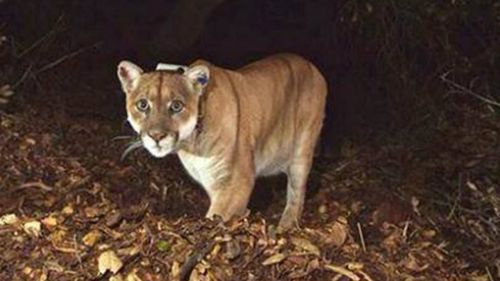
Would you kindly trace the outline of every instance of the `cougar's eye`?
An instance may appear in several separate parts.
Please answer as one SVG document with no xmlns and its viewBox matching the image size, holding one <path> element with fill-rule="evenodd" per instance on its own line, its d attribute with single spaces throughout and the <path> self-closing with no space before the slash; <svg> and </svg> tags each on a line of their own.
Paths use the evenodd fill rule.
<svg viewBox="0 0 500 281">
<path fill-rule="evenodd" d="M 171 102 L 170 109 L 173 113 L 177 113 L 181 112 L 184 108 L 184 104 L 180 101 L 179 100 L 175 100 Z"/>
<path fill-rule="evenodd" d="M 141 100 L 137 101 L 136 106 L 139 111 L 144 112 L 148 110 L 149 108 L 149 104 L 147 100 L 145 99 L 139 99 Z"/>
</svg>

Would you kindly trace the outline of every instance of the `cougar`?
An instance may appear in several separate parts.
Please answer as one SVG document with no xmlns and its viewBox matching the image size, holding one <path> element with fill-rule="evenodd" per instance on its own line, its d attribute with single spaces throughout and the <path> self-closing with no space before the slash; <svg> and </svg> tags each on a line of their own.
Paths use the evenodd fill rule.
<svg viewBox="0 0 500 281">
<path fill-rule="evenodd" d="M 286 205 L 278 226 L 284 229 L 297 226 L 303 209 L 307 180 L 312 164 L 314 151 L 323 123 L 327 90 L 325 79 L 312 63 L 295 54 L 278 54 L 233 70 L 220 67 L 203 60 L 197 60 L 186 68 L 184 72 L 161 70 L 145 72 L 138 66 L 128 61 L 121 61 L 116 69 L 122 88 L 126 95 L 126 109 L 129 123 L 142 139 L 141 145 L 156 157 L 162 157 L 175 152 L 190 176 L 204 188 L 210 199 L 210 206 L 206 216 L 211 218 L 216 214 L 225 220 L 244 214 L 257 177 L 285 173 L 288 179 Z"/>
</svg>

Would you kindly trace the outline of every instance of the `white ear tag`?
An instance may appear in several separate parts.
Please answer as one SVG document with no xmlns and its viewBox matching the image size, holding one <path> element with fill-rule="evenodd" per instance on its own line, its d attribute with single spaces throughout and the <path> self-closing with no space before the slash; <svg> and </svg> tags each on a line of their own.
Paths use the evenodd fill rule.
<svg viewBox="0 0 500 281">
<path fill-rule="evenodd" d="M 156 67 L 156 70 L 164 70 L 177 72 L 178 71 L 182 71 L 182 73 L 186 72 L 188 69 L 188 67 L 184 65 L 171 64 L 165 63 L 158 63 Z"/>
</svg>

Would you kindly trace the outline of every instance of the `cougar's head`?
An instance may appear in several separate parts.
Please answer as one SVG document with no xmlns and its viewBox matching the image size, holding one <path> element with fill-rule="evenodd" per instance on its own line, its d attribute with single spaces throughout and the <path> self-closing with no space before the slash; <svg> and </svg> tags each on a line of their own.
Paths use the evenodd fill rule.
<svg viewBox="0 0 500 281">
<path fill-rule="evenodd" d="M 198 118 L 198 105 L 200 97 L 209 80 L 209 68 L 203 65 L 198 65 L 190 68 L 182 74 L 165 71 L 157 71 L 146 73 L 138 66 L 128 61 L 123 61 L 118 65 L 117 74 L 126 95 L 126 109 L 129 123 L 140 136 L 144 147 L 155 157 L 163 157 L 176 150 L 180 143 L 191 135 L 195 129 Z"/>
</svg>

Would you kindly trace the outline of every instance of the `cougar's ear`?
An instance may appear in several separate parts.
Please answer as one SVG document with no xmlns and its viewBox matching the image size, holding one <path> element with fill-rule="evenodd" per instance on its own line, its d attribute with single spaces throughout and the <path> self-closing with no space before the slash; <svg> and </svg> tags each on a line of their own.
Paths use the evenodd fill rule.
<svg viewBox="0 0 500 281">
<path fill-rule="evenodd" d="M 137 85 L 138 79 L 143 72 L 143 70 L 138 66 L 128 61 L 121 61 L 118 65 L 117 70 L 117 74 L 119 79 L 121 83 L 122 88 L 125 93 L 128 93 L 133 90 Z"/>
<path fill-rule="evenodd" d="M 210 72 L 208 67 L 204 65 L 197 65 L 187 69 L 184 73 L 184 74 L 192 84 L 197 92 L 200 94 L 204 91 L 202 91 L 208 84 L 210 76 Z"/>
</svg>

